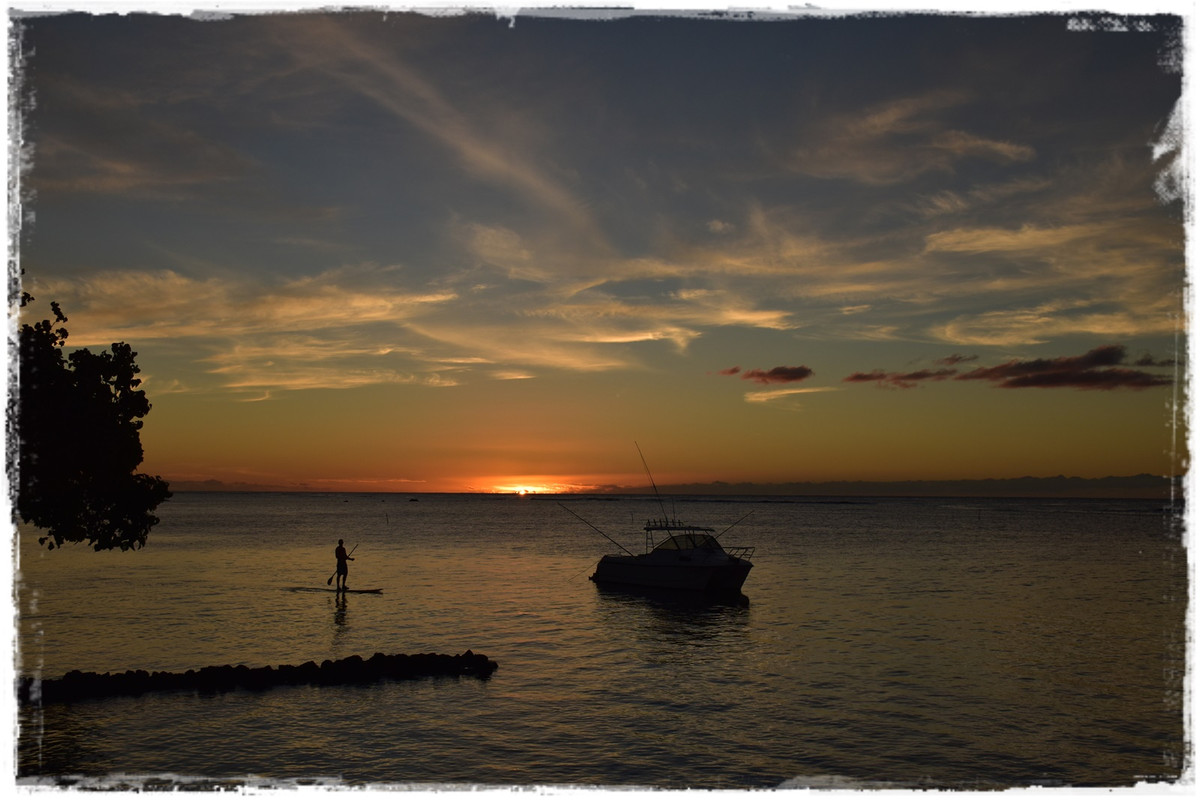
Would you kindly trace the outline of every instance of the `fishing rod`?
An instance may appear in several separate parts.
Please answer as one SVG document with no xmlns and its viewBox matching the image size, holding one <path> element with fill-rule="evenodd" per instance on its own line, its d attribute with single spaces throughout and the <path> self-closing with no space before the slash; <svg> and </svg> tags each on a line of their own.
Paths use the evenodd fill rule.
<svg viewBox="0 0 1200 800">
<path fill-rule="evenodd" d="M 590 569 L 594 569 L 593 568 L 592 564 L 585 568 L 585 569 L 575 573 L 568 578 L 566 582 L 572 581 L 580 575 Z"/>
<path fill-rule="evenodd" d="M 661 496 L 643 454 L 636 440 L 634 443 L 649 479 L 659 504 L 665 521 L 668 516 Z"/>
<path fill-rule="evenodd" d="M 602 531 L 572 510 L 568 508 L 560 502 L 558 505 L 584 523 L 603 536 L 618 547 L 628 555 L 633 556 L 634 554 Z"/>
<path fill-rule="evenodd" d="M 714 537 L 714 539 L 718 539 L 731 529 L 743 521 L 754 513 L 754 511 L 751 511 L 745 515 L 726 528 L 721 533 Z"/>
<path fill-rule="evenodd" d="M 336 569 L 335 572 L 327 581 L 327 585 L 331 585 L 333 581 L 337 574 Z M 357 548 L 358 544 L 357 543 L 347 555 L 347 558 L 349 558 Z"/>
</svg>

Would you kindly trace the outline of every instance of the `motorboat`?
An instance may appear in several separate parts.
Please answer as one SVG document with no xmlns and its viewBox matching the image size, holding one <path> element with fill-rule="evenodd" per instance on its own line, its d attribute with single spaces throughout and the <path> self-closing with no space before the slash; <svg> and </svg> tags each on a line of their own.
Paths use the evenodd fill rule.
<svg viewBox="0 0 1200 800">
<path fill-rule="evenodd" d="M 714 529 L 686 524 L 674 518 L 649 519 L 644 527 L 646 535 L 646 552 L 642 554 L 604 555 L 590 578 L 598 584 L 685 590 L 713 593 L 738 593 L 753 566 L 750 561 L 754 547 L 723 547 L 714 533 Z"/>
</svg>

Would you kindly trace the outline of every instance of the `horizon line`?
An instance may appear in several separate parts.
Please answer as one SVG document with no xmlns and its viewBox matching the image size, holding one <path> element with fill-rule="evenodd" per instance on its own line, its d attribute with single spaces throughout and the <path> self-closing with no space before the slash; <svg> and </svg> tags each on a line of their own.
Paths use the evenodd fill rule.
<svg viewBox="0 0 1200 800">
<path fill-rule="evenodd" d="M 1086 478 L 1066 475 L 1001 478 L 975 478 L 753 482 L 716 481 L 669 484 L 658 487 L 658 494 L 678 496 L 838 496 L 861 497 L 881 496 L 898 497 L 1053 497 L 1089 499 L 1099 497 L 1118 499 L 1172 499 L 1182 495 L 1182 483 L 1186 475 L 1139 474 Z M 654 495 L 656 490 L 647 486 L 608 485 L 576 490 L 545 491 L 531 488 L 507 491 L 492 489 L 465 488 L 456 490 L 334 489 L 312 486 L 220 481 L 209 479 L 204 481 L 182 480 L 173 482 L 172 491 L 184 493 L 274 493 L 319 494 L 548 496 L 552 497 Z"/>
</svg>

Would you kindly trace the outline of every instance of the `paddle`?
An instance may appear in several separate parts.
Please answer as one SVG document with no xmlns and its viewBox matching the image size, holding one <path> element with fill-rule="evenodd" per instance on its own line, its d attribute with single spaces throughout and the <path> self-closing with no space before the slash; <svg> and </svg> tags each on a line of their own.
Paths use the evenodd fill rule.
<svg viewBox="0 0 1200 800">
<path fill-rule="evenodd" d="M 337 574 L 336 569 L 335 572 L 327 581 L 327 585 L 331 585 L 333 581 Z M 352 550 L 347 554 L 347 558 L 356 550 L 358 545 L 356 544 Z"/>
</svg>

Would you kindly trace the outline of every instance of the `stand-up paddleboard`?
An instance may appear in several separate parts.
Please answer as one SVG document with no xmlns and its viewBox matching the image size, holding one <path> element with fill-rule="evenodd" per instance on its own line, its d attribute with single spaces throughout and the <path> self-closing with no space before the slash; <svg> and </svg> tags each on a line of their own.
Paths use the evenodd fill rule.
<svg viewBox="0 0 1200 800">
<path fill-rule="evenodd" d="M 287 590 L 294 591 L 326 592 L 333 593 L 355 593 L 378 594 L 382 593 L 382 589 L 378 588 L 368 589 L 341 589 L 321 587 L 287 587 Z"/>
</svg>

